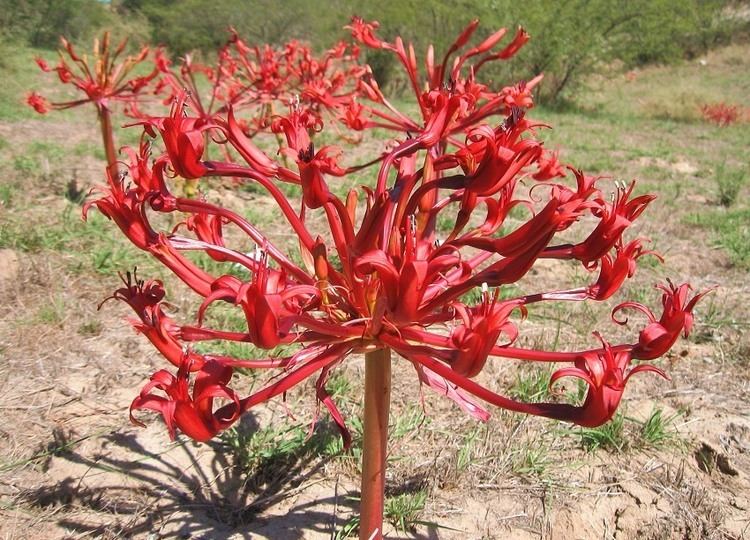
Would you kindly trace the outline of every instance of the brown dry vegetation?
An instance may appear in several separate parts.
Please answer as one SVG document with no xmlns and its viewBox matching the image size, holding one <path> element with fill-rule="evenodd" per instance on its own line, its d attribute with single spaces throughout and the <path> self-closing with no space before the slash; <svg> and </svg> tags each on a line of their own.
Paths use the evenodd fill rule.
<svg viewBox="0 0 750 540">
<path fill-rule="evenodd" d="M 404 362 L 396 361 L 388 481 L 390 538 L 729 539 L 750 538 L 750 342 L 747 337 L 750 206 L 748 202 L 748 123 L 722 128 L 700 122 L 699 104 L 718 100 L 750 107 L 750 48 L 734 47 L 710 54 L 704 61 L 598 81 L 582 99 L 583 111 L 564 113 L 537 110 L 534 115 L 556 127 L 542 136 L 572 164 L 619 179 L 639 178 L 642 189 L 660 194 L 637 227 L 667 259 L 663 266 L 646 259 L 620 296 L 656 305 L 659 299 L 651 284 L 669 277 L 701 288 L 720 287 L 698 307 L 695 333 L 659 362 L 673 377 L 668 382 L 647 375 L 630 383 L 619 417 L 595 432 L 496 410 L 487 425 L 474 422 L 447 401 L 419 391 L 414 374 Z M 24 81 L 13 82 L 0 125 L 0 376 L 4 390 L 0 396 L 0 537 L 10 539 L 93 538 L 344 538 L 356 509 L 358 453 L 342 454 L 337 436 L 324 417 L 310 438 L 307 429 L 315 411 L 314 393 L 307 386 L 246 416 L 240 428 L 205 446 L 181 438 L 171 443 L 161 422 L 154 419 L 146 430 L 129 425 L 126 408 L 147 377 L 164 363 L 123 321 L 127 308 L 112 302 L 96 307 L 118 284 L 115 272 L 137 266 L 144 277 L 162 277 L 160 269 L 123 241 L 115 227 L 99 216 L 83 225 L 77 196 L 101 181 L 103 162 L 89 110 L 41 119 L 15 109 Z M 592 344 L 591 329 L 606 328 L 609 336 L 619 331 L 607 319 L 612 305 L 559 306 L 533 311 L 521 327 L 524 343 L 563 349 Z M 479 376 L 481 383 L 531 399 L 545 399 L 547 375 L 498 359 Z M 205 195 L 243 211 L 286 240 L 270 202 L 260 193 L 206 186 Z M 330 385 L 357 433 L 363 367 L 360 357 L 346 362 Z M 544 290 L 583 280 L 581 269 L 541 264 L 519 287 Z M 169 285 L 170 302 L 187 317 L 196 306 L 188 292 Z M 724 207 L 718 204 L 734 170 L 738 192 Z M 576 384 L 566 383 L 555 391 L 577 393 Z M 255 384 L 247 373 L 236 387 Z"/>
</svg>

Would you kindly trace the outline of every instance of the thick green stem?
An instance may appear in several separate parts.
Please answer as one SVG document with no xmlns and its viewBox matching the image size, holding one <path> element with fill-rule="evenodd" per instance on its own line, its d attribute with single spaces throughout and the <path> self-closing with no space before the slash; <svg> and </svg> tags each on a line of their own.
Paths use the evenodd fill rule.
<svg viewBox="0 0 750 540">
<path fill-rule="evenodd" d="M 363 440 L 363 455 L 361 486 L 360 525 L 360 540 L 380 540 L 384 536 L 382 531 L 387 447 L 391 381 L 391 358 L 390 349 L 384 348 L 367 353 L 365 357 L 365 382 Z"/>
<path fill-rule="evenodd" d="M 117 157 L 115 147 L 110 111 L 104 107 L 100 107 L 98 111 L 99 120 L 104 148 L 108 166 L 108 169 L 113 178 L 117 178 L 118 170 Z"/>
</svg>

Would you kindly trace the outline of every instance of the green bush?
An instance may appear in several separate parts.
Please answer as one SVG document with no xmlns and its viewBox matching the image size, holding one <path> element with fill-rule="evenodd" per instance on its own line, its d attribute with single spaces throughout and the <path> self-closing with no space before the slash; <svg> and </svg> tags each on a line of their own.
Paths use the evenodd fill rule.
<svg viewBox="0 0 750 540">
<path fill-rule="evenodd" d="M 100 28 L 111 25 L 114 21 L 114 14 L 101 3 L 96 0 L 0 0 L 0 28 L 7 39 L 26 41 L 26 44 L 34 47 L 53 48 L 58 45 L 60 36 L 64 35 L 73 40 L 90 37 Z"/>
<path fill-rule="evenodd" d="M 514 0 L 380 0 L 376 2 L 357 0 L 332 0 L 323 5 L 305 0 L 179 0 L 113 0 L 111 5 L 94 0 L 0 0 L 0 38 L 43 47 L 55 47 L 61 33 L 75 41 L 89 39 L 106 27 L 118 34 L 165 45 L 175 57 L 196 49 L 211 54 L 228 38 L 227 29 L 231 24 L 250 43 L 281 44 L 293 38 L 309 41 L 317 51 L 328 47 L 347 34 L 342 28 L 354 14 L 380 22 L 380 36 L 390 41 L 396 34 L 413 43 L 422 68 L 427 45 L 434 43 L 437 59 L 472 18 L 483 20 L 475 38 L 479 40 L 500 26 L 508 27 L 510 36 L 520 24 L 533 38 L 513 60 L 492 65 L 479 78 L 496 86 L 534 77 L 543 71 L 545 78 L 537 88 L 537 102 L 556 104 L 570 98 L 589 75 L 618 65 L 627 68 L 645 63 L 666 62 L 692 57 L 743 32 L 747 33 L 750 23 L 734 14 L 731 0 L 632 0 L 624 3 L 607 0 L 528 0 L 521 5 Z M 381 85 L 391 84 L 392 89 L 405 88 L 402 71 L 392 69 L 396 60 L 384 51 L 364 51 L 364 58 L 370 62 Z"/>
<path fill-rule="evenodd" d="M 56 49 L 59 45 L 60 36 L 64 36 L 72 42 L 77 43 L 85 42 L 85 47 L 89 49 L 91 40 L 99 35 L 105 30 L 111 31 L 115 39 L 129 38 L 133 44 L 149 41 L 151 32 L 148 20 L 137 12 L 119 11 L 98 0 L 0 0 L 0 41 L 20 43 L 38 48 Z"/>
<path fill-rule="evenodd" d="M 616 3 L 609 0 L 572 0 L 565 2 L 546 0 L 528 0 L 521 11 L 512 0 L 499 0 L 501 12 L 510 14 L 499 21 L 504 26 L 522 25 L 533 38 L 515 58 L 492 73 L 500 80 L 527 79 L 544 72 L 545 78 L 537 89 L 537 102 L 557 104 L 571 97 L 587 76 L 619 64 L 626 68 L 653 62 L 672 62 L 704 52 L 710 47 L 724 42 L 746 22 L 726 15 L 729 0 L 634 0 Z"/>
</svg>

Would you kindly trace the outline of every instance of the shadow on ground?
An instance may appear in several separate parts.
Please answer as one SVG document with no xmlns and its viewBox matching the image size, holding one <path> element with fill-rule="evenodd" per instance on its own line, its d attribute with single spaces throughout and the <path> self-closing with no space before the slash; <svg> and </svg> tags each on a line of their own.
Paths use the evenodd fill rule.
<svg viewBox="0 0 750 540">
<path fill-rule="evenodd" d="M 125 428 L 99 438 L 97 448 L 80 448 L 62 453 L 49 461 L 46 485 L 24 491 L 19 498 L 32 506 L 45 508 L 59 506 L 78 511 L 66 512 L 57 524 L 71 533 L 110 537 L 168 539 L 237 539 L 244 538 L 295 539 L 334 536 L 335 529 L 342 524 L 341 514 L 350 515 L 356 503 L 351 493 L 343 493 L 333 481 L 323 481 L 322 470 L 331 458 L 305 455 L 287 457 L 282 463 L 270 463 L 249 473 L 233 465 L 227 446 L 220 441 L 199 445 L 180 440 L 164 449 L 162 432 L 162 448 L 153 449 L 154 441 L 147 431 L 135 431 Z M 257 429 L 257 423 L 248 415 L 242 429 Z M 285 470 L 268 471 L 268 467 L 285 467 Z"/>
</svg>

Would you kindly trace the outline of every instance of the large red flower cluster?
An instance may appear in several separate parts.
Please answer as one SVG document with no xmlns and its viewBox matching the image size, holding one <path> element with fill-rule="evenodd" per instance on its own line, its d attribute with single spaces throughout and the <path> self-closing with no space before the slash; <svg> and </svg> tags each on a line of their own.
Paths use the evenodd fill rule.
<svg viewBox="0 0 750 540">
<path fill-rule="evenodd" d="M 349 27 L 356 45 L 338 45 L 317 62 L 296 43 L 279 52 L 245 45 L 236 35 L 221 52 L 219 64 L 207 77 L 214 82 L 211 100 L 221 97 L 221 107 L 197 104 L 198 89 L 182 92 L 196 67 L 187 60 L 179 75 L 165 73 L 162 84 L 170 89 L 171 114 L 164 117 L 141 116 L 147 132 L 140 150 L 131 150 L 127 175 L 109 175 L 108 182 L 89 203 L 112 220 L 135 245 L 158 259 L 202 299 L 194 324 L 180 324 L 162 309 L 165 293 L 161 281 L 142 281 L 129 274 L 114 297 L 128 303 L 137 315 L 134 324 L 177 370 L 156 372 L 131 407 L 161 412 L 173 437 L 178 430 L 197 440 L 207 440 L 234 423 L 244 412 L 315 375 L 317 394 L 349 442 L 345 421 L 325 387 L 332 370 L 350 354 L 390 348 L 414 366 L 419 382 L 450 398 L 475 417 L 486 419 L 485 402 L 516 411 L 594 426 L 611 419 L 631 374 L 661 370 L 644 362 L 665 354 L 680 334 L 690 331 L 693 307 L 701 295 L 690 296 L 688 284 L 663 286 L 663 313 L 658 317 L 641 304 L 625 301 L 614 310 L 639 309 L 649 320 L 632 343 L 612 344 L 600 336 L 600 346 L 580 351 L 546 351 L 517 346 L 518 316 L 539 302 L 600 301 L 610 298 L 635 271 L 638 258 L 646 254 L 642 239 L 625 240 L 623 236 L 655 197 L 634 194 L 634 186 L 618 185 L 612 194 L 603 192 L 600 180 L 563 164 L 535 136 L 541 126 L 528 118 L 534 88 L 542 78 L 493 90 L 476 77 L 486 63 L 512 57 L 529 38 L 521 29 L 501 48 L 506 30 L 497 31 L 472 48 L 468 46 L 478 23 L 469 25 L 439 61 L 429 48 L 421 78 L 413 46 L 377 36 L 377 24 L 354 19 Z M 481 386 L 473 379 L 492 358 L 559 364 L 551 382 L 570 376 L 583 380 L 589 388 L 582 405 L 520 402 Z M 262 227 L 238 213 L 205 200 L 175 196 L 168 186 L 175 175 L 208 183 L 226 177 L 254 184 L 268 193 L 298 240 L 300 255 L 285 252 Z M 314 145 L 318 131 L 331 128 L 341 131 L 390 130 L 393 136 L 384 152 L 372 158 L 374 184 L 339 197 L 329 183 L 363 168 L 346 164 L 347 153 L 338 147 Z M 360 46 L 392 52 L 403 66 L 416 98 L 415 112 L 399 110 L 386 98 L 367 67 L 355 63 L 334 67 Z M 589 286 L 508 297 L 502 289 L 521 280 L 540 259 L 577 260 L 592 276 Z M 251 140 L 260 118 L 241 112 L 246 99 L 265 104 L 286 103 L 289 112 L 273 116 L 267 126 L 279 136 L 279 153 L 267 154 Z M 217 340 L 251 343 L 262 350 L 295 343 L 298 350 L 286 356 L 250 359 L 200 352 L 192 344 Z M 235 306 L 247 321 L 243 332 L 206 326 L 205 315 L 217 302 Z M 248 395 L 230 387 L 234 369 L 270 370 L 270 383 Z M 198 250 L 217 262 L 247 271 L 210 275 L 185 255 Z M 597 224 L 578 243 L 560 243 L 557 238 L 584 218 Z M 157 231 L 152 216 L 161 213 L 175 213 L 185 219 L 173 231 Z M 257 247 L 254 253 L 229 245 L 226 229 L 242 231 Z M 514 227 L 508 213 L 517 205 L 528 208 L 528 221 Z M 290 200 L 281 184 L 301 186 L 301 201 Z M 225 160 L 209 160 L 207 144 L 221 146 Z M 151 138 L 160 136 L 165 152 L 153 159 Z M 467 291 L 480 290 L 476 304 L 467 303 Z M 437 222 L 452 224 L 442 235 Z"/>
</svg>

